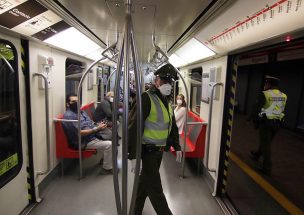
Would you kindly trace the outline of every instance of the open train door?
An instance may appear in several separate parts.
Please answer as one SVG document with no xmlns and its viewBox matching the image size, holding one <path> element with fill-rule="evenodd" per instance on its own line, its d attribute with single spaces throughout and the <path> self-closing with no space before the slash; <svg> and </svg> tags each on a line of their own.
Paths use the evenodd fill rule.
<svg viewBox="0 0 304 215">
<path fill-rule="evenodd" d="M 0 202 L 1 214 L 14 215 L 21 213 L 24 208 L 29 204 L 30 200 L 33 196 L 29 195 L 28 190 L 30 188 L 27 177 L 27 129 L 25 93 L 25 84 L 21 67 L 21 52 L 16 50 L 21 50 L 20 44 L 20 40 L 3 35 L 0 32 Z"/>
</svg>

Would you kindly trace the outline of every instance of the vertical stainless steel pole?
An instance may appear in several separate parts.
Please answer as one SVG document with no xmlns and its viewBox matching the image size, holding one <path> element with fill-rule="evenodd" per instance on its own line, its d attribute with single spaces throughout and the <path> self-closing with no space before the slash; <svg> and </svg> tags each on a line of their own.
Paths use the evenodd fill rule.
<svg viewBox="0 0 304 215">
<path fill-rule="evenodd" d="M 81 179 L 83 174 L 82 173 L 82 155 L 81 138 L 81 134 L 80 117 L 80 111 L 81 97 L 80 95 L 82 87 L 82 84 L 86 76 L 90 71 L 93 67 L 94 66 L 100 61 L 105 59 L 105 57 L 101 57 L 101 58 L 92 63 L 83 74 L 79 83 L 78 88 L 77 94 L 78 98 L 77 110 L 78 128 L 78 141 L 79 159 L 79 179 Z M 104 52 L 108 50 L 106 48 L 106 50 Z"/>
<path fill-rule="evenodd" d="M 122 69 L 124 56 L 124 45 L 125 47 L 124 40 L 124 36 L 123 34 L 121 45 L 119 50 L 121 50 L 118 60 L 115 84 L 114 91 L 114 100 L 113 104 L 112 121 L 113 124 L 112 131 L 118 131 L 117 120 L 118 120 L 117 113 L 118 108 L 120 83 Z M 115 196 L 117 211 L 117 215 L 122 215 L 122 210 L 119 186 L 118 174 L 117 157 L 117 150 L 118 138 L 116 134 L 116 132 L 112 137 L 112 150 L 113 168 L 114 172 L 113 173 L 113 179 Z"/>
<path fill-rule="evenodd" d="M 178 75 L 181 79 L 184 85 L 185 90 L 186 94 L 187 106 L 187 111 L 185 119 L 185 123 L 186 122 L 184 126 L 184 143 L 182 148 L 183 154 L 182 162 L 181 173 L 181 177 L 184 178 L 185 159 L 186 147 L 187 126 L 189 125 L 187 125 L 188 119 L 188 110 L 190 109 L 189 94 L 187 86 L 185 81 L 180 72 L 177 69 L 177 73 Z"/>
<path fill-rule="evenodd" d="M 123 144 L 122 145 L 122 214 L 127 214 L 128 210 L 127 192 L 128 190 L 127 182 L 128 176 L 128 148 L 127 144 L 128 140 L 128 129 L 129 97 L 129 75 L 130 71 L 129 62 L 130 40 L 131 39 L 130 30 L 131 2 L 128 0 L 126 4 L 127 10 L 125 30 L 125 34 L 124 43 L 125 43 L 124 50 L 124 62 L 123 85 L 123 96 L 124 94 L 123 101 L 123 107 L 124 111 L 123 115 L 122 136 L 122 140 Z"/>
<path fill-rule="evenodd" d="M 173 88 L 174 86 L 173 91 L 173 106 L 176 106 L 176 95 L 177 97 L 176 92 L 176 85 L 179 81 L 180 80 L 176 80 L 175 82 L 174 80 L 174 84 Z"/>
<path fill-rule="evenodd" d="M 132 55 L 134 66 L 134 71 L 136 83 L 136 92 L 137 122 L 137 138 L 136 155 L 136 159 L 135 174 L 133 188 L 131 202 L 130 206 L 129 215 L 133 215 L 134 213 L 135 203 L 137 195 L 137 191 L 139 182 L 139 178 L 140 166 L 142 147 L 142 130 L 143 126 L 142 115 L 142 102 L 141 98 L 142 90 L 142 86 L 141 81 L 143 81 L 141 78 L 141 70 L 139 69 L 137 51 L 135 43 L 135 37 L 133 29 L 132 20 L 131 18 L 130 26 L 131 24 L 130 30 L 131 28 L 131 47 Z"/>
<path fill-rule="evenodd" d="M 116 73 L 117 69 L 115 69 L 109 76 L 108 80 L 107 81 L 106 88 L 106 92 L 104 93 L 107 93 L 109 89 L 108 87 L 111 79 L 114 74 Z"/>
</svg>

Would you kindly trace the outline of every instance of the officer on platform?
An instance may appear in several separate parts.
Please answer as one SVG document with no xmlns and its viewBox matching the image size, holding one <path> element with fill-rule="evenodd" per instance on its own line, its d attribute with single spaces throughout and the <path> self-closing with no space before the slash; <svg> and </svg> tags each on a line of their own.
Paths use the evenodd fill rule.
<svg viewBox="0 0 304 215">
<path fill-rule="evenodd" d="M 168 97 L 171 93 L 172 89 L 172 81 L 176 76 L 176 69 L 169 63 L 160 68 L 154 73 L 155 77 L 155 82 L 147 91 L 142 94 L 142 119 L 143 123 L 142 140 L 142 168 L 140 176 L 134 214 L 138 215 L 142 214 L 146 198 L 149 197 L 153 207 L 158 215 L 170 215 L 172 213 L 168 206 L 163 190 L 159 170 L 164 150 L 166 150 L 173 146 L 176 152 L 177 161 L 180 162 L 182 155 L 181 149 L 179 143 L 179 138 L 178 129 L 175 120 L 174 113 L 171 106 L 168 101 Z M 135 159 L 136 153 L 136 120 L 136 104 L 135 104 L 129 115 L 130 122 L 129 125 L 129 159 Z"/>
<path fill-rule="evenodd" d="M 266 76 L 265 81 L 264 90 L 258 99 L 253 112 L 253 116 L 255 117 L 254 122 L 259 129 L 259 147 L 257 151 L 251 151 L 252 160 L 259 161 L 259 170 L 263 173 L 267 175 L 271 174 L 272 163 L 271 158 L 271 143 L 275 135 L 279 129 L 281 125 L 284 118 L 284 111 L 286 104 L 287 98 L 286 94 L 285 94 L 278 89 L 279 79 L 275 77 L 270 76 Z"/>
</svg>

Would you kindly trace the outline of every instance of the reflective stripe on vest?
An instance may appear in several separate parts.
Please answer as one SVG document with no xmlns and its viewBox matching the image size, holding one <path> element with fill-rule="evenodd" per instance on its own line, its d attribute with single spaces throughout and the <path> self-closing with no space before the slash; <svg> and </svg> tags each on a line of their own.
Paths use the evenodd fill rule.
<svg viewBox="0 0 304 215">
<path fill-rule="evenodd" d="M 283 93 L 280 91 L 276 89 L 270 89 L 272 90 L 263 91 L 264 94 L 266 99 L 266 102 L 263 107 L 261 111 L 261 114 L 266 114 L 266 117 L 269 119 L 279 119 L 281 120 L 284 116 L 284 111 L 287 99 L 287 96 Z"/>
<path fill-rule="evenodd" d="M 168 111 L 163 103 L 160 99 L 156 94 L 152 94 L 147 91 L 148 94 L 151 102 L 151 107 L 149 115 L 145 121 L 145 127 L 143 135 L 143 144 L 153 144 L 157 145 L 162 146 L 166 145 L 166 141 L 169 134 L 171 130 L 171 124 L 172 124 L 171 120 L 173 111 L 172 110 L 171 106 L 169 104 L 169 113 Z"/>
</svg>

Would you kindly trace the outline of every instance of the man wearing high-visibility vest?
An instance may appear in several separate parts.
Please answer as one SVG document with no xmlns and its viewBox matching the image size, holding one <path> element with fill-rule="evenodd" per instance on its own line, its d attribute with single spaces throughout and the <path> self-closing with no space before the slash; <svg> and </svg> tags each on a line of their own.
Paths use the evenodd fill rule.
<svg viewBox="0 0 304 215">
<path fill-rule="evenodd" d="M 179 138 L 178 129 L 175 120 L 174 113 L 171 106 L 168 101 L 168 97 L 171 93 L 172 89 L 172 82 L 176 76 L 176 69 L 169 63 L 159 68 L 155 73 L 155 82 L 147 91 L 142 94 L 142 119 L 143 123 L 142 140 L 142 153 L 141 158 L 142 164 L 136 201 L 135 206 L 134 215 L 138 215 L 142 214 L 146 198 L 149 197 L 150 200 L 154 209 L 158 215 L 169 215 L 173 213 L 170 210 L 163 192 L 159 170 L 161 163 L 164 150 L 168 149 L 172 146 L 175 150 L 177 155 L 176 160 L 180 163 L 182 155 L 181 148 L 179 144 Z M 129 119 L 129 159 L 131 159 L 133 166 L 136 153 L 136 140 L 137 128 L 136 103 L 130 112 Z M 166 140 L 170 138 L 170 142 Z"/>
<path fill-rule="evenodd" d="M 271 156 L 271 143 L 275 135 L 279 129 L 281 125 L 284 118 L 284 112 L 287 100 L 287 96 L 282 92 L 278 89 L 279 79 L 271 76 L 266 76 L 265 81 L 264 90 L 258 100 L 255 109 L 256 115 L 257 117 L 255 122 L 258 123 L 259 131 L 259 147 L 257 151 L 251 151 L 252 158 L 257 161 L 259 161 L 259 168 L 264 174 L 269 175 L 271 174 L 272 163 Z"/>
</svg>

